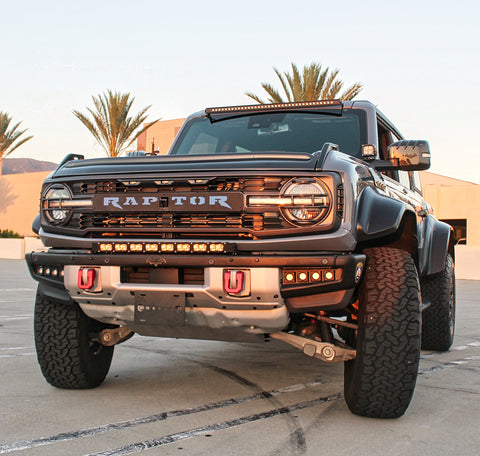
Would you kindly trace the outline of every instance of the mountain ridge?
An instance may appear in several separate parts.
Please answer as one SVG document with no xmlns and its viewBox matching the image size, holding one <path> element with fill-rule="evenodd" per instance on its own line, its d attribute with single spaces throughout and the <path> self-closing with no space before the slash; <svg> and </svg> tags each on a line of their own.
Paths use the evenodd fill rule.
<svg viewBox="0 0 480 456">
<path fill-rule="evenodd" d="M 49 161 L 44 161 L 27 158 L 6 158 L 3 160 L 2 175 L 15 174 L 19 174 L 36 172 L 49 171 L 53 171 L 59 165 Z"/>
</svg>

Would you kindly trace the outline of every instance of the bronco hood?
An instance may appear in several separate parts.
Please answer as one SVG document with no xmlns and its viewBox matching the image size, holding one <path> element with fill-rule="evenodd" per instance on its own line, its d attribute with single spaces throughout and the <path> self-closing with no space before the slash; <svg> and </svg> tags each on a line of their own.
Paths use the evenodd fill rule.
<svg viewBox="0 0 480 456">
<path fill-rule="evenodd" d="M 89 175 L 107 175 L 141 174 L 146 176 L 161 173 L 184 175 L 200 172 L 216 172 L 221 170 L 223 173 L 255 170 L 264 172 L 293 170 L 304 171 L 317 171 L 322 158 L 322 153 L 316 153 L 312 155 L 305 153 L 296 153 L 268 152 L 266 153 L 242 153 L 215 155 L 174 156 L 149 156 L 70 160 L 64 160 L 54 172 L 51 178 L 62 178 Z"/>
</svg>

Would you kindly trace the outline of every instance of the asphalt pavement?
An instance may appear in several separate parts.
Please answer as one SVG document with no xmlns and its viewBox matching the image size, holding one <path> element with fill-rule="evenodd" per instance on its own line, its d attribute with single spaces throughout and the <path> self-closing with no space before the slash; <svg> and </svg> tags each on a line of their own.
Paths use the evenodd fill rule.
<svg viewBox="0 0 480 456">
<path fill-rule="evenodd" d="M 339 364 L 328 365 L 304 355 L 296 349 L 277 341 L 257 345 L 251 344 L 150 338 L 136 336 L 116 348 L 111 369 L 106 381 L 97 389 L 72 391 L 53 388 L 44 381 L 36 359 L 33 337 L 33 312 L 36 283 L 30 278 L 24 262 L 19 260 L 0 260 L 0 454 L 89 456 L 154 455 L 313 455 L 355 456 L 396 455 L 480 455 L 480 281 L 457 281 L 457 320 L 454 347 L 447 353 L 423 352 L 415 395 L 405 416 L 392 420 L 369 419 L 352 415 L 343 401 L 343 366 Z"/>
</svg>

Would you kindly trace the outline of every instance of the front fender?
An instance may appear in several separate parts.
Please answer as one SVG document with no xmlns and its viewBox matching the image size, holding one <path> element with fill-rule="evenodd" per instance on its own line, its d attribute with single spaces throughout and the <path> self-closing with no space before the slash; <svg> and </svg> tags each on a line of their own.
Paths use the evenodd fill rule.
<svg viewBox="0 0 480 456">
<path fill-rule="evenodd" d="M 38 235 L 41 227 L 41 221 L 40 214 L 37 214 L 37 215 L 33 221 L 32 224 L 32 231 L 36 234 Z"/>
<path fill-rule="evenodd" d="M 356 210 L 357 230 L 357 238 L 358 242 L 368 241 L 385 237 L 396 233 L 400 227 L 406 211 L 407 211 L 405 204 L 397 200 L 381 195 L 372 187 L 366 187 L 360 195 Z"/>
</svg>

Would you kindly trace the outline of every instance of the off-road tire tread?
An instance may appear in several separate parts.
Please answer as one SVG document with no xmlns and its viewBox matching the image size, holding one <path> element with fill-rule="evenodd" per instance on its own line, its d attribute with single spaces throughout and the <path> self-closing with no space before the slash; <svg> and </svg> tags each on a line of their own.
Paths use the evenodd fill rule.
<svg viewBox="0 0 480 456">
<path fill-rule="evenodd" d="M 415 264 L 408 252 L 392 248 L 366 248 L 367 266 L 359 291 L 359 326 L 356 345 L 357 358 L 345 363 L 345 399 L 351 411 L 359 415 L 378 418 L 398 418 L 404 414 L 410 403 L 414 391 L 418 370 L 421 340 L 420 295 L 418 276 Z"/>
<path fill-rule="evenodd" d="M 443 351 L 447 351 L 451 346 L 453 342 L 453 334 L 451 329 L 455 319 L 455 306 L 452 315 L 449 310 L 450 300 L 450 287 L 453 286 L 453 295 L 455 300 L 455 275 L 453 259 L 450 255 L 447 255 L 445 267 L 442 272 L 424 278 L 421 282 L 422 298 L 431 303 L 424 311 L 422 315 L 422 349 L 426 350 Z"/>
<path fill-rule="evenodd" d="M 107 347 L 99 346 L 98 352 L 92 353 L 88 345 L 88 336 L 91 331 L 101 329 L 102 324 L 91 319 L 85 315 L 76 303 L 62 304 L 49 301 L 37 291 L 34 321 L 35 342 L 38 361 L 45 379 L 53 386 L 68 389 L 82 389 L 95 387 L 102 383 L 109 370 L 113 354 L 113 347 Z"/>
</svg>

